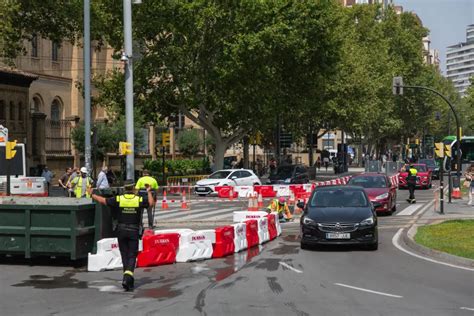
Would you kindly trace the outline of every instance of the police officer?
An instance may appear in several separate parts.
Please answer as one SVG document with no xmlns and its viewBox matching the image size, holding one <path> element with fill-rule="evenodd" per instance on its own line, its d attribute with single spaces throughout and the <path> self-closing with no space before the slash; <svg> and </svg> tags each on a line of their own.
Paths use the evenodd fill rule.
<svg viewBox="0 0 474 316">
<path fill-rule="evenodd" d="M 92 199 L 102 204 L 110 207 L 114 210 L 118 210 L 118 240 L 123 266 L 123 277 L 122 286 L 127 291 L 133 291 L 134 287 L 134 271 L 138 250 L 139 240 L 141 232 L 142 222 L 142 210 L 153 202 L 151 187 L 147 186 L 147 192 L 148 198 L 146 201 L 141 197 L 135 194 L 134 183 L 128 183 L 124 185 L 124 194 L 109 198 L 105 198 L 92 193 L 92 189 L 88 189 Z"/>
<path fill-rule="evenodd" d="M 154 199 L 156 196 L 156 191 L 157 191 L 159 187 L 157 181 L 152 177 L 150 175 L 148 170 L 143 170 L 143 177 L 139 178 L 135 186 L 135 190 L 139 190 L 138 192 L 141 197 L 146 198 L 147 194 L 146 185 L 148 185 L 152 190 L 152 194 Z M 150 228 L 154 228 L 154 216 L 153 211 L 155 206 L 154 201 L 147 207 L 148 223 Z"/>
<path fill-rule="evenodd" d="M 409 192 L 409 197 L 407 201 L 412 204 L 416 203 L 415 195 L 414 194 L 416 186 L 417 174 L 417 169 L 414 168 L 413 165 L 410 165 L 407 171 L 408 171 L 408 175 L 406 179 Z"/>
</svg>

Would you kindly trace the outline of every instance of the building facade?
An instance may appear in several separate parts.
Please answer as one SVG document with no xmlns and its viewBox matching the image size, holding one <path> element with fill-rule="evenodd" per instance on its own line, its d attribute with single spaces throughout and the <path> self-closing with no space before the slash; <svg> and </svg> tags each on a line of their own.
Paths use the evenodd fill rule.
<svg viewBox="0 0 474 316">
<path fill-rule="evenodd" d="M 466 32 L 466 42 L 463 42 L 447 47 L 446 66 L 447 71 L 446 73 L 446 77 L 451 80 L 461 96 L 465 96 L 467 90 L 471 83 L 471 78 L 474 74 L 474 24 L 468 26 Z"/>
</svg>

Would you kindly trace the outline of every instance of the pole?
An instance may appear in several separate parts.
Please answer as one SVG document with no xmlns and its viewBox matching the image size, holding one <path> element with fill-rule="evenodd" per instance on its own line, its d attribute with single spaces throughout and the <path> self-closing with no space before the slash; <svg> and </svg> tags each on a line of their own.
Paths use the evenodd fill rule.
<svg viewBox="0 0 474 316">
<path fill-rule="evenodd" d="M 451 168 L 447 169 L 448 173 L 448 203 L 452 203 L 452 196 L 451 198 L 452 192 L 452 181 Z M 447 158 L 445 158 L 447 163 L 448 161 L 449 163 L 450 167 L 451 165 L 451 159 Z"/>
<path fill-rule="evenodd" d="M 314 125 L 310 124 L 310 128 L 309 135 L 310 139 L 309 144 L 309 162 L 310 168 L 314 166 L 314 160 L 313 149 L 314 145 L 313 140 L 313 126 Z"/>
<path fill-rule="evenodd" d="M 281 149 L 280 138 L 280 121 L 279 114 L 277 114 L 277 118 L 276 135 L 276 148 L 275 152 L 276 156 L 275 158 L 277 161 L 279 166 L 280 162 L 280 153 Z"/>
<path fill-rule="evenodd" d="M 462 167 L 461 162 L 461 152 L 460 148 L 461 136 L 461 129 L 459 119 L 457 114 L 452 103 L 442 94 L 435 90 L 427 87 L 419 86 L 405 86 L 405 85 L 402 87 L 407 88 L 427 90 L 432 92 L 436 94 L 444 100 L 449 106 L 454 116 L 456 124 L 456 135 L 457 143 L 456 141 L 457 163 L 457 169 L 456 167 L 458 182 L 460 185 L 461 181 L 461 171 Z"/>
<path fill-rule="evenodd" d="M 127 180 L 134 180 L 134 124 L 133 101 L 133 61 L 132 38 L 132 17 L 131 0 L 123 0 L 124 20 L 124 50 L 126 62 L 125 63 L 125 105 L 126 127 L 126 136 L 127 142 L 131 144 L 132 154 L 127 155 L 126 166 L 127 176 Z"/>
<path fill-rule="evenodd" d="M 256 162 L 256 144 L 254 140 L 253 147 L 253 169 L 255 173 L 257 173 Z"/>
<path fill-rule="evenodd" d="M 166 182 L 166 175 L 165 170 L 166 172 L 165 162 L 165 158 L 166 148 L 164 145 L 162 148 L 162 168 L 163 178 L 163 182 L 165 186 L 167 185 Z"/>
<path fill-rule="evenodd" d="M 444 162 L 443 160 L 445 159 L 441 159 L 440 170 L 440 214 L 444 214 Z"/>
<path fill-rule="evenodd" d="M 6 187 L 7 193 L 6 191 L 7 196 L 10 196 L 11 194 L 11 174 L 10 176 L 11 170 L 11 159 L 7 159 L 5 160 L 6 164 L 6 171 L 7 189 Z M 8 140 L 6 143 L 6 146 L 8 146 Z M 6 147 L 5 148 L 6 150 Z"/>
<path fill-rule="evenodd" d="M 85 153 L 84 151 L 85 159 L 85 166 L 90 173 L 91 169 L 91 84 L 90 80 L 91 76 L 91 56 L 90 33 L 90 0 L 84 0 L 84 52 L 83 50 L 84 58 L 84 117 Z"/>
</svg>

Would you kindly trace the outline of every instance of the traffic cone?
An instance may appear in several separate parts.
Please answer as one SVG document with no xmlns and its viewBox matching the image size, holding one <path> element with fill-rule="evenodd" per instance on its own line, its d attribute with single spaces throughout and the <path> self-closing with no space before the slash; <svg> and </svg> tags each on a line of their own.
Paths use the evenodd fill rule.
<svg viewBox="0 0 474 316">
<path fill-rule="evenodd" d="M 167 201 L 167 194 L 165 189 L 163 192 L 162 208 L 163 209 L 168 209 L 169 207 Z"/>
<path fill-rule="evenodd" d="M 264 207 L 262 194 L 260 193 L 258 193 L 257 205 L 258 209 L 260 209 Z"/>
<path fill-rule="evenodd" d="M 186 198 L 186 193 L 184 189 L 182 192 L 182 198 L 181 209 L 183 210 L 187 210 L 188 208 L 188 206 Z"/>
<path fill-rule="evenodd" d="M 229 200 L 232 201 L 233 201 L 234 197 L 234 190 L 232 186 L 231 185 L 229 192 Z"/>
<path fill-rule="evenodd" d="M 295 202 L 295 196 L 293 191 L 290 191 L 290 196 L 288 200 L 288 205 L 290 206 L 294 204 Z"/>
<path fill-rule="evenodd" d="M 461 193 L 460 188 L 453 188 L 452 195 L 451 195 L 453 199 L 461 199 Z"/>
</svg>

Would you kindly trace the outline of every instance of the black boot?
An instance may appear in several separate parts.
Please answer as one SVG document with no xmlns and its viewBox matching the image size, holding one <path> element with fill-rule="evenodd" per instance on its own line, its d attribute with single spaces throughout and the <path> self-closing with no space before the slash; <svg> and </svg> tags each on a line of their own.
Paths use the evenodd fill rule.
<svg viewBox="0 0 474 316">
<path fill-rule="evenodd" d="M 129 275 L 130 274 L 125 274 L 123 278 L 122 285 L 126 292 L 127 291 L 133 291 L 134 289 L 134 280 L 133 276 Z"/>
</svg>

